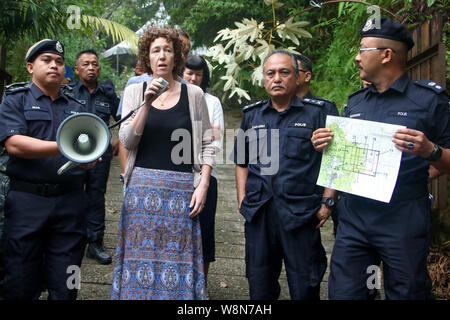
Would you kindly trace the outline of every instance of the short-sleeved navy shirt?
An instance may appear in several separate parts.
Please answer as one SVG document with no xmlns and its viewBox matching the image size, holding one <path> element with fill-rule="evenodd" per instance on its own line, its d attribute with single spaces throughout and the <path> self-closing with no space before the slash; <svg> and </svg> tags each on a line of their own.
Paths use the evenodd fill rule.
<svg viewBox="0 0 450 320">
<path fill-rule="evenodd" d="M 111 116 L 116 120 L 120 118 L 116 115 L 120 99 L 116 95 L 114 89 L 114 85 L 111 81 L 107 81 L 104 83 L 97 86 L 91 94 L 88 89 L 80 80 L 73 86 L 69 86 L 69 90 L 62 90 L 67 95 L 69 95 L 76 99 L 82 104 L 86 106 L 87 112 L 94 113 L 104 120 L 106 124 L 108 124 Z"/>
<path fill-rule="evenodd" d="M 60 92 L 59 96 L 53 101 L 47 96 L 33 83 L 31 86 L 17 89 L 7 92 L 0 106 L 0 142 L 4 143 L 7 138 L 14 135 L 23 135 L 46 141 L 56 141 L 56 136 L 57 130 L 62 121 L 69 116 L 77 113 L 86 111 L 82 105 L 74 99 L 66 96 Z M 10 156 L 7 167 L 6 173 L 10 178 L 35 183 L 72 183 L 79 179 L 81 180 L 85 174 L 85 170 L 78 167 L 73 168 L 61 175 L 57 175 L 57 171 L 62 165 L 68 161 L 65 157 L 61 156 L 36 159 L 27 159 Z"/>
<path fill-rule="evenodd" d="M 294 96 L 287 110 L 279 112 L 271 106 L 271 101 L 267 100 L 244 108 L 244 117 L 235 143 L 233 157 L 237 165 L 248 168 L 248 176 L 245 188 L 246 194 L 241 206 L 241 211 L 249 222 L 256 212 L 272 197 L 281 200 L 277 202 L 285 228 L 290 229 L 300 226 L 314 216 L 320 204 L 320 198 L 316 191 L 316 181 L 318 176 L 321 160 L 321 154 L 315 151 L 310 141 L 313 131 L 325 125 L 325 119 L 326 115 L 320 107 L 314 103 L 310 104 Z"/>
<path fill-rule="evenodd" d="M 429 140 L 445 148 L 450 148 L 450 120 L 449 99 L 444 87 L 438 83 L 428 80 L 414 81 L 409 79 L 406 73 L 398 79 L 385 91 L 380 93 L 372 86 L 360 90 L 350 95 L 343 116 L 353 118 L 401 125 L 423 132 Z M 414 183 L 427 183 L 428 173 L 429 164 L 424 158 L 409 154 L 403 153 L 396 187 Z"/>
</svg>

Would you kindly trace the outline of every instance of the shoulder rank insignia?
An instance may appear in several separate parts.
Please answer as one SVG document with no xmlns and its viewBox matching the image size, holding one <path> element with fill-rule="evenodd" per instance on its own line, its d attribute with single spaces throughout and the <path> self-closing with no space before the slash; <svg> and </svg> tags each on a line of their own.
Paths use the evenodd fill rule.
<svg viewBox="0 0 450 320">
<path fill-rule="evenodd" d="M 22 91 L 27 90 L 31 87 L 32 83 L 31 81 L 29 82 L 19 82 L 15 83 L 5 86 L 5 94 L 9 94 Z"/>
<path fill-rule="evenodd" d="M 437 93 L 441 93 L 447 90 L 446 89 L 443 85 L 440 84 L 440 83 L 429 80 L 419 80 L 414 82 L 416 83 L 415 84 L 432 90 L 436 92 Z"/>
<path fill-rule="evenodd" d="M 247 112 L 252 109 L 256 107 L 258 107 L 262 106 L 265 102 L 266 104 L 266 100 L 262 100 L 257 102 L 246 106 L 242 109 L 244 113 Z"/>
<path fill-rule="evenodd" d="M 326 103 L 325 102 L 320 100 L 316 98 L 303 98 L 302 101 L 308 103 L 313 104 L 318 106 L 322 106 Z"/>
</svg>

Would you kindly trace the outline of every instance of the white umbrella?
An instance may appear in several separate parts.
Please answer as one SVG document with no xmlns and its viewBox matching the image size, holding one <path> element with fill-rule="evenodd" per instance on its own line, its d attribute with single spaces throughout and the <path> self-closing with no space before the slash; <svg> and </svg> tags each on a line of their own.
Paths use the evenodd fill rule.
<svg viewBox="0 0 450 320">
<path fill-rule="evenodd" d="M 102 53 L 102 56 L 106 58 L 111 57 L 115 55 L 116 57 L 116 65 L 117 75 L 119 75 L 119 55 L 128 54 L 133 54 L 133 52 L 128 42 L 126 41 L 122 41 L 122 42 L 111 48 Z"/>
</svg>

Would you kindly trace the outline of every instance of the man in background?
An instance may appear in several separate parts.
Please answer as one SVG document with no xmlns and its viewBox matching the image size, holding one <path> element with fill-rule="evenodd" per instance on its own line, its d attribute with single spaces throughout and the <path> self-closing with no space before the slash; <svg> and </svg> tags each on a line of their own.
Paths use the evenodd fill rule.
<svg viewBox="0 0 450 320">
<path fill-rule="evenodd" d="M 78 52 L 76 63 L 74 70 L 79 77 L 79 81 L 71 86 L 65 92 L 80 101 L 86 108 L 88 112 L 98 115 L 108 126 L 111 115 L 115 119 L 119 118 L 116 115 L 119 103 L 119 99 L 116 95 L 112 81 L 108 80 L 104 84 L 99 84 L 98 80 L 101 70 L 97 53 L 91 49 Z M 87 257 L 94 259 L 101 264 L 110 264 L 112 260 L 111 255 L 104 249 L 103 242 L 105 226 L 105 196 L 109 174 L 111 160 L 113 156 L 113 148 L 118 148 L 118 139 L 107 150 L 102 157 L 103 161 L 87 172 L 86 181 L 86 192 L 88 196 L 87 235 L 88 242 Z"/>
</svg>

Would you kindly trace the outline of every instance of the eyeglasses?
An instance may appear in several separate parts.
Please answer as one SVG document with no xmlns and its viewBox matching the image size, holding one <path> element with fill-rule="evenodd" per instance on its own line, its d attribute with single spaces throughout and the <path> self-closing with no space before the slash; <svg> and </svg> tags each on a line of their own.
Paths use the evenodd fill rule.
<svg viewBox="0 0 450 320">
<path fill-rule="evenodd" d="M 384 50 L 389 49 L 395 53 L 397 53 L 392 48 L 384 47 L 378 47 L 374 48 L 359 48 L 358 51 L 359 49 L 359 54 L 361 54 L 366 51 L 380 50 Z"/>
</svg>

